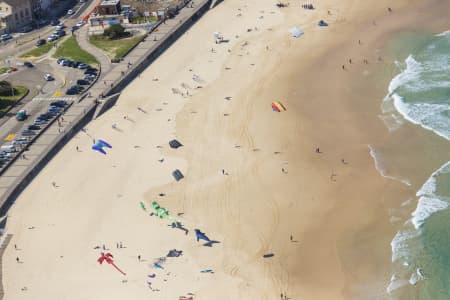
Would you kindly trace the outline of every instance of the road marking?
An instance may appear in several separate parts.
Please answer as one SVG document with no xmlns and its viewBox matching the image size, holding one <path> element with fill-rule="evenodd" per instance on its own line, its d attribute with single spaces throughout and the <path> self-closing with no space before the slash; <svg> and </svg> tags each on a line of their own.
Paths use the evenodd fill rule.
<svg viewBox="0 0 450 300">
<path fill-rule="evenodd" d="M 60 97 L 62 94 L 62 92 L 60 91 L 56 91 L 53 95 L 52 97 Z"/>
<path fill-rule="evenodd" d="M 12 141 L 16 136 L 16 134 L 10 134 L 6 136 L 5 140 L 8 141 Z"/>
</svg>

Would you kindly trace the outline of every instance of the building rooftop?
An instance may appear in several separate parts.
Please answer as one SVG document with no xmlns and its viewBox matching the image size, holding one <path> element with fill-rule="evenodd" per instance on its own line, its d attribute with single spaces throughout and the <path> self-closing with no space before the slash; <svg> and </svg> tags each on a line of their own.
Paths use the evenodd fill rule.
<svg viewBox="0 0 450 300">
<path fill-rule="evenodd" d="M 107 6 L 116 5 L 120 3 L 120 0 L 105 0 L 99 5 L 102 6 Z"/>
</svg>

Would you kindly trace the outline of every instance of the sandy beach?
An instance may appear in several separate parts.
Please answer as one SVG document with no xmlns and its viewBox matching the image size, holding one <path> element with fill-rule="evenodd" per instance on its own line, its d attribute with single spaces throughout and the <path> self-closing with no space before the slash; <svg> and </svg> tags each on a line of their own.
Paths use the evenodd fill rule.
<svg viewBox="0 0 450 300">
<path fill-rule="evenodd" d="M 205 15 L 126 88 L 113 108 L 91 123 L 62 149 L 19 197 L 8 215 L 7 232 L 14 235 L 4 255 L 2 275 L 6 299 L 174 299 L 191 295 L 196 299 L 280 299 L 281 294 L 293 299 L 385 299 L 391 268 L 390 243 L 396 230 L 390 220 L 389 209 L 414 191 L 402 182 L 381 177 L 369 152 L 369 144 L 383 144 L 387 130 L 378 116 L 381 101 L 394 71 L 386 46 L 396 32 L 427 22 L 430 29 L 441 26 L 436 15 L 443 15 L 442 3 L 430 0 L 429 15 L 424 14 L 420 1 L 340 1 L 334 0 L 310 1 L 317 9 L 305 10 L 298 1 L 280 9 L 273 0 L 226 0 Z M 189 233 L 169 226 L 172 220 L 150 216 L 152 201 L 156 201 L 188 229 Z M 104 155 L 91 150 L 93 138 L 106 140 L 113 147 Z M 110 252 L 125 276 L 106 263 L 97 264 L 101 252 Z M 220 242 L 206 247 L 195 239 L 194 229 L 201 229 L 210 239 Z M 156 268 L 154 263 L 173 249 L 183 250 L 181 257 L 168 257 Z M 271 102 L 280 100 L 288 111 L 272 112 Z M 290 36 L 289 31 L 295 25 L 306 33 L 297 39 Z M 213 34 L 220 31 L 228 42 L 215 44 Z M 184 146 L 172 150 L 167 143 L 176 137 Z M 186 177 L 178 182 L 171 175 L 178 168 Z M 329 23 L 329 27 L 318 27 L 317 22 L 322 19 Z M 412 180 L 413 185 L 423 179 L 418 175 Z"/>
</svg>

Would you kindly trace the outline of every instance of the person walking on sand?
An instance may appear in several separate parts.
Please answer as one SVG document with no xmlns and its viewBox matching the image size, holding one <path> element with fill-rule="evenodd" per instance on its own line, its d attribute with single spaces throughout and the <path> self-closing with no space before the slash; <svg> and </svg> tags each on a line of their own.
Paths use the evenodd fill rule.
<svg viewBox="0 0 450 300">
<path fill-rule="evenodd" d="M 138 260 L 140 263 L 141 259 L 141 256 L 139 254 L 138 256 Z"/>
<path fill-rule="evenodd" d="M 56 182 L 52 182 L 52 186 L 56 188 Z"/>
<path fill-rule="evenodd" d="M 16 251 L 18 249 L 16 244 L 14 244 L 14 247 Z"/>
<path fill-rule="evenodd" d="M 345 65 L 342 65 L 342 69 L 345 70 Z"/>
<path fill-rule="evenodd" d="M 19 257 L 16 257 L 16 262 L 19 263 L 20 261 Z"/>
</svg>

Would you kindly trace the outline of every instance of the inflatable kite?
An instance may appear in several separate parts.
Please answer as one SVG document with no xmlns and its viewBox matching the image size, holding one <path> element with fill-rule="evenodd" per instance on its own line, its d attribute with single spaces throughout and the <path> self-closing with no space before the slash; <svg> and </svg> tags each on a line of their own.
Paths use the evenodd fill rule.
<svg viewBox="0 0 450 300">
<path fill-rule="evenodd" d="M 92 146 L 92 149 L 99 152 L 103 154 L 106 154 L 106 152 L 103 148 L 105 147 L 110 148 L 112 148 L 112 146 L 106 142 L 102 140 L 98 139 L 100 140 L 95 141 L 97 142 Z"/>
<path fill-rule="evenodd" d="M 122 274 L 125 275 L 127 275 L 115 265 L 113 259 L 113 255 L 110 253 L 106 253 L 101 252 L 101 256 L 99 257 L 97 261 L 101 264 L 105 261 L 109 264 L 111 265 Z"/>
<path fill-rule="evenodd" d="M 277 112 L 286 111 L 286 109 L 283 104 L 279 101 L 272 102 L 272 106 L 271 104 L 273 110 Z"/>
<path fill-rule="evenodd" d="M 167 218 L 171 220 L 173 220 L 174 219 L 170 216 L 169 215 L 169 211 L 166 209 L 162 207 L 155 201 L 153 201 L 152 204 L 154 210 L 155 210 L 154 214 L 162 219 L 163 218 Z"/>
<path fill-rule="evenodd" d="M 211 240 L 205 235 L 206 234 L 202 232 L 198 229 L 195 229 L 195 231 L 197 242 L 201 239 L 206 241 L 207 242 L 211 242 Z"/>
</svg>

